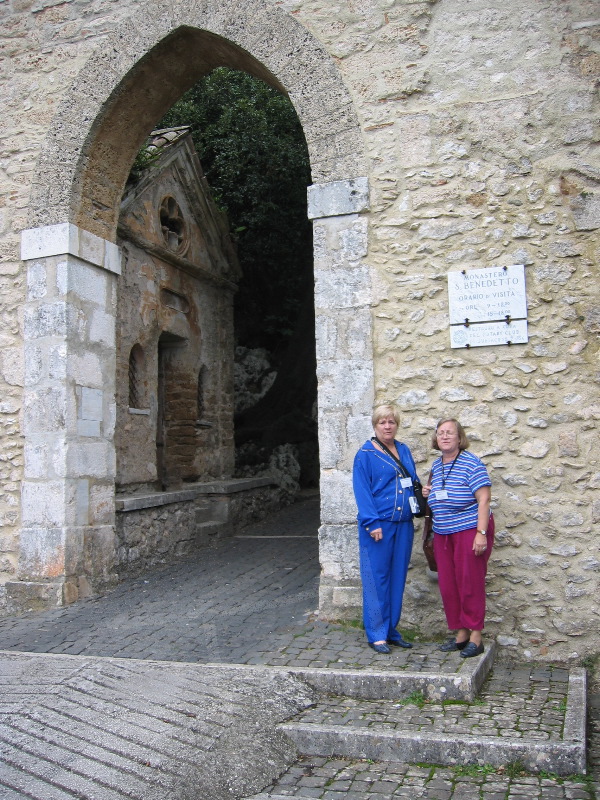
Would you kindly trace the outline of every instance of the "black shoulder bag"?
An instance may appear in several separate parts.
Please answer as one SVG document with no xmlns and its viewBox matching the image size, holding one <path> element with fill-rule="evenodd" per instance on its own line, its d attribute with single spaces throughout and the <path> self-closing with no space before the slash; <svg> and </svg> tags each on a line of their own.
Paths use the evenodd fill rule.
<svg viewBox="0 0 600 800">
<path fill-rule="evenodd" d="M 418 479 L 412 478 L 402 463 L 377 437 L 373 437 L 379 446 L 392 458 L 399 468 L 403 477 L 411 478 L 413 491 L 418 507 L 418 512 L 413 514 L 413 516 L 419 518 L 426 515 L 427 502 L 422 493 L 422 485 Z"/>
</svg>

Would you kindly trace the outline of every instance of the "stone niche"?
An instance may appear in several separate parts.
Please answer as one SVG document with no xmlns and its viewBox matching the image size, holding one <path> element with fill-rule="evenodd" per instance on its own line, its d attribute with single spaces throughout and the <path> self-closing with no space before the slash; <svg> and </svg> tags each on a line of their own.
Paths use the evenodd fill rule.
<svg viewBox="0 0 600 800">
<path fill-rule="evenodd" d="M 117 303 L 117 410 L 115 439 L 117 456 L 117 493 L 137 491 L 176 489 L 187 483 L 233 476 L 234 463 L 233 428 L 233 298 L 239 270 L 226 219 L 213 203 L 187 127 L 153 133 L 146 151 L 148 166 L 130 181 L 123 198 L 118 231 L 123 256 Z"/>
<path fill-rule="evenodd" d="M 213 535 L 230 520 L 223 503 L 232 491 L 239 492 L 241 482 L 232 480 L 234 465 L 233 408 L 233 298 L 240 272 L 226 217 L 212 201 L 188 127 L 154 131 L 144 152 L 144 168 L 133 172 L 123 197 L 118 230 L 123 265 L 117 292 L 116 445 L 117 469 L 117 565 L 144 567 L 160 556 L 181 552 L 193 544 L 206 541 L 206 529 Z M 212 510 L 201 487 L 217 480 L 220 506 Z"/>
</svg>

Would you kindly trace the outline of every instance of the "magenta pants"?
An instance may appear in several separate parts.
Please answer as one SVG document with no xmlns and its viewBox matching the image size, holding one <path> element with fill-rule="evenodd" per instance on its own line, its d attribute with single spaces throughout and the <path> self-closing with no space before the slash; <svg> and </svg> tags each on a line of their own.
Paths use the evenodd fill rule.
<svg viewBox="0 0 600 800">
<path fill-rule="evenodd" d="M 484 627 L 486 594 L 485 585 L 487 565 L 494 541 L 494 521 L 491 515 L 487 531 L 487 549 L 483 555 L 476 556 L 473 551 L 473 544 L 477 529 L 473 528 L 446 535 L 434 533 L 434 552 L 438 568 L 438 582 L 449 630 L 465 629 L 481 631 Z"/>
</svg>

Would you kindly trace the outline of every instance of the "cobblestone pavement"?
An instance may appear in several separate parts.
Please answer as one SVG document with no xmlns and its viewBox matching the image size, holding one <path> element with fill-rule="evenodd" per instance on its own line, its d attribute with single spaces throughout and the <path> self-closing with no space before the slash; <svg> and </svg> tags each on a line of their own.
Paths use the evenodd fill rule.
<svg viewBox="0 0 600 800">
<path fill-rule="evenodd" d="M 318 593 L 318 501 L 310 498 L 276 514 L 266 522 L 244 529 L 244 536 L 218 541 L 208 548 L 153 570 L 142 577 L 127 579 L 102 596 L 82 601 L 67 607 L 0 621 L 0 650 L 24 650 L 30 652 L 195 662 L 265 663 L 268 654 L 293 641 L 294 636 L 304 632 L 303 625 L 316 608 Z"/>
<path fill-rule="evenodd" d="M 519 774 L 518 766 L 510 765 L 503 772 L 490 768 L 453 768 L 425 765 L 410 765 L 315 757 L 302 757 L 275 784 L 254 797 L 258 800 L 289 798 L 332 800 L 388 800 L 392 798 L 404 798 L 430 800 L 595 800 L 594 790 L 589 781 L 582 779 L 554 779 L 548 776 Z"/>
<path fill-rule="evenodd" d="M 395 649 L 390 656 L 380 656 L 366 647 L 363 631 L 350 625 L 329 625 L 315 617 L 318 592 L 318 503 L 315 497 L 306 499 L 243 531 L 242 536 L 219 542 L 187 558 L 164 565 L 143 576 L 127 578 L 109 593 L 65 608 L 0 621 L 0 650 L 178 662 L 245 664 L 412 671 L 452 673 L 465 665 L 455 654 L 441 654 L 434 644 L 416 641 L 413 650 Z M 597 682 L 590 693 L 590 775 L 584 780 L 513 774 L 510 764 L 505 773 L 467 767 L 456 769 L 309 757 L 300 759 L 268 790 L 272 798 L 295 796 L 328 800 L 381 800 L 393 797 L 425 798 L 429 800 L 498 800 L 540 798 L 551 800 L 591 800 L 600 793 L 600 691 Z M 522 724 L 552 738 L 562 719 L 566 672 L 542 667 L 530 674 L 530 667 L 510 668 L 497 664 L 481 699 L 485 705 L 470 705 L 474 723 L 459 705 L 445 704 L 441 724 L 477 724 L 483 732 L 491 726 L 501 731 L 520 716 Z M 372 715 L 373 724 L 399 724 L 401 709 L 388 702 Z M 330 711 L 331 715 L 356 714 L 356 701 L 344 701 L 342 708 Z M 102 791 L 82 793 L 76 797 L 106 799 Z M 212 795 L 200 792 L 186 795 L 186 800 L 204 800 Z M 537 700 L 530 695 L 530 676 L 538 684 Z M 7 797 L 51 797 L 17 792 Z M 504 702 L 508 680 L 513 700 Z M 15 748 L 8 732 L 3 740 L 6 746 Z M 162 666 L 166 674 L 184 665 Z"/>
<path fill-rule="evenodd" d="M 477 700 L 471 703 L 453 700 L 439 702 L 423 700 L 418 693 L 399 702 L 364 700 L 336 697 L 325 698 L 316 705 L 302 712 L 295 718 L 294 722 L 344 726 L 380 731 L 411 731 L 534 739 L 542 741 L 561 741 L 565 716 L 568 684 L 568 671 L 554 668 L 511 671 L 505 668 L 497 668 L 486 682 Z"/>
</svg>

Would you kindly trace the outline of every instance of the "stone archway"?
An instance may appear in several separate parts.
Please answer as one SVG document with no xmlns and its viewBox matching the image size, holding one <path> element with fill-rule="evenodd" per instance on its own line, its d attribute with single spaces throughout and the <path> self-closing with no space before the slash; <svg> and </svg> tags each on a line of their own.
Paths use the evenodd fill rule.
<svg viewBox="0 0 600 800">
<path fill-rule="evenodd" d="M 247 71 L 288 94 L 301 120 L 309 149 L 313 182 L 309 190 L 309 216 L 314 220 L 319 434 L 322 468 L 322 607 L 337 604 L 327 583 L 339 585 L 348 539 L 340 507 L 348 495 L 340 479 L 348 465 L 347 432 L 361 423 L 373 397 L 369 269 L 360 262 L 367 253 L 367 218 L 359 214 L 368 208 L 367 170 L 360 131 L 351 99 L 332 60 L 312 35 L 287 13 L 258 0 L 244 4 L 183 2 L 175 4 L 152 0 L 107 39 L 72 84 L 50 128 L 38 164 L 29 213 L 30 228 L 22 234 L 22 258 L 28 262 L 29 299 L 25 311 L 25 355 L 29 368 L 24 400 L 25 471 L 19 579 L 6 588 L 15 601 L 67 602 L 110 579 L 114 520 L 114 375 L 115 277 L 121 263 L 115 241 L 119 203 L 132 160 L 153 124 L 201 75 L 222 64 Z"/>
</svg>

